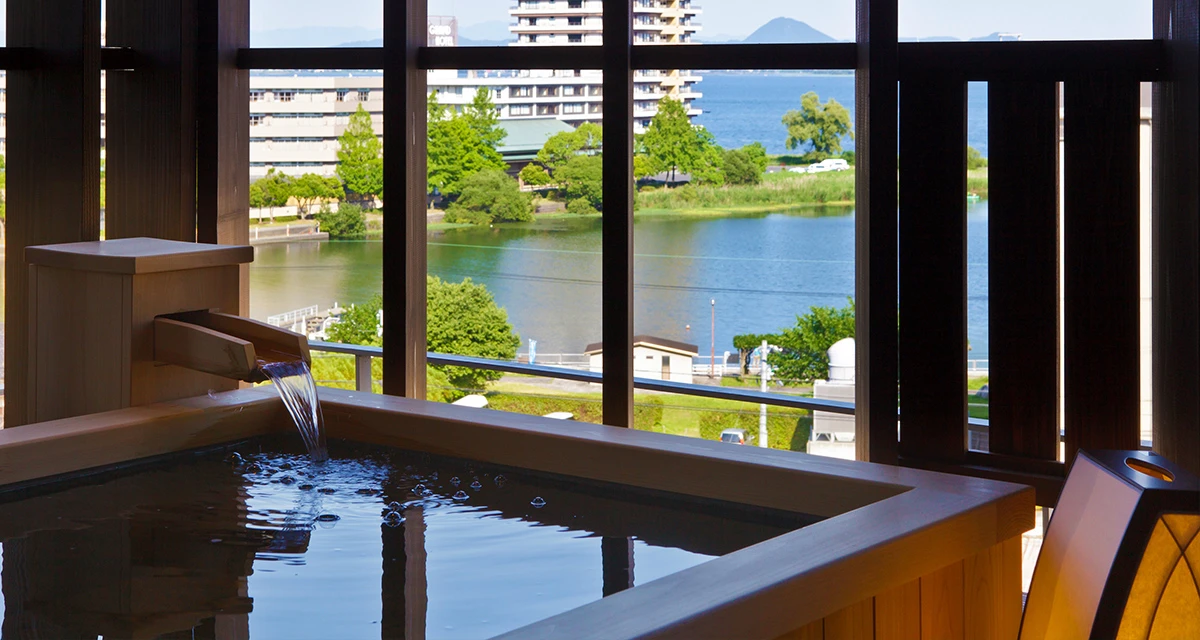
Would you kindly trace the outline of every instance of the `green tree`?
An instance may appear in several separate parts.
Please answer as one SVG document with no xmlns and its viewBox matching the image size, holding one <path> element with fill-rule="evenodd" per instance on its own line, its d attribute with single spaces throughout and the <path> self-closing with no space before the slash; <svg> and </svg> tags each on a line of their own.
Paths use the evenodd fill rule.
<svg viewBox="0 0 1200 640">
<path fill-rule="evenodd" d="M 601 126 L 594 123 L 586 122 L 579 125 L 575 130 L 561 132 L 549 137 L 535 158 L 535 162 L 543 166 L 552 174 L 558 168 L 574 157 L 580 155 L 593 155 L 602 151 L 603 131 Z"/>
<path fill-rule="evenodd" d="M 533 219 L 533 207 L 531 194 L 521 192 L 517 181 L 502 171 L 494 169 L 488 169 L 473 174 L 464 180 L 461 194 L 447 209 L 446 222 L 469 222 L 475 224 L 486 224 L 497 221 L 529 221 Z"/>
<path fill-rule="evenodd" d="M 839 340 L 855 335 L 855 308 L 853 299 L 848 299 L 848 306 L 841 308 L 813 306 L 808 313 L 797 317 L 796 325 L 783 330 L 772 344 L 781 347 L 782 351 L 769 354 L 768 361 L 779 379 L 803 380 L 828 379 L 828 349 Z"/>
<path fill-rule="evenodd" d="M 982 156 L 981 152 L 972 147 L 968 146 L 966 152 L 966 161 L 968 170 L 974 170 L 987 167 L 988 166 L 988 162 L 987 158 Z"/>
<path fill-rule="evenodd" d="M 342 203 L 336 211 L 330 211 L 326 206 L 315 216 L 321 225 L 321 230 L 328 232 L 331 239 L 357 239 L 366 236 L 365 216 L 361 207 L 356 204 Z"/>
<path fill-rule="evenodd" d="M 550 184 L 554 181 L 544 167 L 538 164 L 532 162 L 521 168 L 519 175 L 520 179 L 525 183 L 532 186 L 542 186 Z"/>
<path fill-rule="evenodd" d="M 297 199 L 301 216 L 306 215 L 314 204 L 344 198 L 344 191 L 340 180 L 335 177 L 326 177 L 312 173 L 308 173 L 296 178 L 293 184 L 292 195 Z"/>
<path fill-rule="evenodd" d="M 435 189 L 445 194 L 458 194 L 462 188 L 462 182 L 466 177 L 486 169 L 506 170 L 507 166 L 496 149 L 487 145 L 471 127 L 468 117 L 452 113 L 438 102 L 437 92 L 432 92 L 427 99 L 428 120 L 427 141 L 427 182 L 430 193 Z"/>
<path fill-rule="evenodd" d="M 763 178 L 758 166 L 747 152 L 742 149 L 726 149 L 723 153 L 723 164 L 726 180 L 729 184 L 740 185 L 755 185 L 761 183 Z"/>
<path fill-rule="evenodd" d="M 347 189 L 371 201 L 383 191 L 383 172 L 382 145 L 373 128 L 371 116 L 360 103 L 355 111 L 350 117 L 347 127 L 339 139 L 337 174 Z"/>
<path fill-rule="evenodd" d="M 432 352 L 472 356 L 502 360 L 512 360 L 521 341 L 508 321 L 506 310 L 496 305 L 493 297 L 484 285 L 473 283 L 469 278 L 459 283 L 447 282 L 433 276 L 427 276 L 427 349 Z M 382 297 L 377 294 L 364 304 L 351 306 L 329 330 L 330 341 L 382 347 L 379 325 Z M 448 387 L 473 391 L 485 388 L 486 384 L 502 377 L 500 372 L 479 370 L 462 367 L 427 367 L 428 399 L 452 400 L 463 395 L 462 391 L 448 393 Z"/>
<path fill-rule="evenodd" d="M 808 91 L 801 98 L 801 109 L 787 111 L 782 118 L 782 122 L 788 128 L 787 147 L 790 151 L 804 144 L 810 144 L 813 152 L 822 158 L 841 153 L 841 137 L 846 136 L 853 140 L 852 126 L 848 110 L 832 98 L 822 104 L 817 93 Z"/>
<path fill-rule="evenodd" d="M 590 210 L 580 209 L 581 205 L 577 205 L 573 213 L 589 213 L 603 210 L 603 161 L 601 155 L 579 155 L 571 158 L 555 170 L 554 176 L 560 187 L 562 195 L 569 204 L 577 200 L 582 200 L 591 208 Z"/>
<path fill-rule="evenodd" d="M 778 336 L 771 334 L 741 334 L 733 336 L 733 345 L 739 352 L 739 360 L 741 364 L 741 369 L 743 373 L 754 373 L 749 371 L 750 357 L 754 349 L 761 347 L 761 343 L 765 340 L 772 344 L 777 344 L 778 340 Z"/>
<path fill-rule="evenodd" d="M 251 183 L 249 190 L 250 206 L 256 208 L 267 208 L 272 223 L 274 220 L 274 208 L 286 206 L 294 190 L 294 180 L 288 175 L 270 168 L 266 176 Z"/>
<path fill-rule="evenodd" d="M 639 142 L 655 171 L 670 171 L 670 182 L 674 182 L 677 171 L 692 174 L 695 180 L 720 183 L 720 153 L 711 134 L 702 127 L 693 126 L 682 102 L 665 96 L 658 104 L 658 110 L 646 131 L 640 138 Z"/>
<path fill-rule="evenodd" d="M 739 148 L 747 155 L 757 168 L 760 174 L 765 173 L 768 163 L 768 157 L 766 148 L 761 142 L 754 142 Z"/>
<path fill-rule="evenodd" d="M 499 126 L 499 116 L 495 105 L 491 97 L 491 89 L 487 87 L 481 87 L 476 90 L 476 94 L 461 116 L 481 143 L 495 151 L 506 136 L 508 132 Z"/>
</svg>

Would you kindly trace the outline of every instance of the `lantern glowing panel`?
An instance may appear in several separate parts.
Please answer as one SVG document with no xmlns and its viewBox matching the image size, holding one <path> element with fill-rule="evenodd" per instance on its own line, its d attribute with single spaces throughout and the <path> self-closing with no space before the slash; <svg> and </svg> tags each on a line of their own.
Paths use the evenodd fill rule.
<svg viewBox="0 0 1200 640">
<path fill-rule="evenodd" d="M 1075 461 L 1059 499 L 1034 572 L 1021 627 L 1021 640 L 1117 637 L 1123 640 L 1151 640 L 1200 637 L 1200 480 L 1152 452 L 1082 451 Z"/>
</svg>

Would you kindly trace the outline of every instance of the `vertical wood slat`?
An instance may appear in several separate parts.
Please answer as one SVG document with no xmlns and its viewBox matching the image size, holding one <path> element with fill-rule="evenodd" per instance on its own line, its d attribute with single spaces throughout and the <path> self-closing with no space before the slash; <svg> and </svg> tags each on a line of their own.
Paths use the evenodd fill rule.
<svg viewBox="0 0 1200 640">
<path fill-rule="evenodd" d="M 875 640 L 907 640 L 920 637 L 921 623 L 921 585 L 918 579 L 876 596 L 874 600 Z"/>
<path fill-rule="evenodd" d="M 603 188 L 604 214 L 602 225 L 602 338 L 604 349 L 602 356 L 603 378 L 602 421 L 608 426 L 633 427 L 633 166 L 633 99 L 632 43 L 633 2 L 607 2 L 602 15 L 604 36 L 602 47 L 604 84 L 602 103 L 604 118 Z"/>
<path fill-rule="evenodd" d="M 197 241 L 207 243 L 244 245 L 249 243 L 249 131 L 249 71 L 238 69 L 236 59 L 238 49 L 249 47 L 249 0 L 198 0 L 197 153 Z M 249 265 L 241 265 L 239 315 L 249 316 Z"/>
<path fill-rule="evenodd" d="M 1153 272 L 1153 450 L 1200 475 L 1200 376 L 1200 218 L 1195 214 L 1200 208 L 1200 94 L 1200 3 L 1196 0 L 1154 0 L 1154 38 L 1165 41 L 1170 81 L 1155 83 L 1153 102 L 1152 252 Z"/>
<path fill-rule="evenodd" d="M 896 330 L 897 291 L 896 152 L 898 131 L 896 126 L 898 65 L 898 17 L 896 0 L 857 0 L 856 139 L 856 198 L 857 202 L 855 259 L 856 267 L 856 369 L 858 382 L 855 389 L 856 459 L 895 465 L 899 456 L 896 432 L 897 335 Z"/>
<path fill-rule="evenodd" d="M 964 603 L 964 629 L 967 638 L 982 640 L 1015 640 L 1018 636 L 1022 610 L 1021 594 L 1022 536 L 1015 536 L 963 561 Z"/>
<path fill-rule="evenodd" d="M 996 346 L 989 362 L 990 420 L 990 452 L 1056 461 L 1058 453 L 1058 328 L 1058 286 L 1059 254 L 1058 231 L 1058 90 L 1055 82 L 994 81 L 989 84 L 989 212 L 988 225 L 989 321 L 990 343 Z"/>
<path fill-rule="evenodd" d="M 952 77 L 915 76 L 900 87 L 899 278 L 900 346 L 899 351 L 901 426 L 901 455 L 955 462 L 965 458 L 966 432 L 966 178 L 965 166 L 966 128 L 966 82 Z"/>
<path fill-rule="evenodd" d="M 8 372 L 6 387 L 5 427 L 27 423 L 29 283 L 23 248 L 35 245 L 99 239 L 100 87 L 100 0 L 46 0 L 19 2 L 14 0 L 7 3 L 7 45 L 34 48 L 56 61 L 56 65 L 7 72 L 7 137 L 5 331 L 5 368 Z"/>
<path fill-rule="evenodd" d="M 875 637 L 874 600 L 869 598 L 840 610 L 824 618 L 824 640 L 873 640 Z"/>
<path fill-rule="evenodd" d="M 965 640 L 964 613 L 964 583 L 963 562 L 959 561 L 920 578 L 920 603 L 921 631 L 920 636 L 922 640 Z"/>
<path fill-rule="evenodd" d="M 774 640 L 822 640 L 825 638 L 824 631 L 824 619 L 815 621 L 781 636 Z"/>
<path fill-rule="evenodd" d="M 144 236 L 191 242 L 196 241 L 196 48 L 197 29 L 196 0 L 108 0 L 107 5 L 107 45 L 135 49 L 140 57 L 137 70 L 113 72 L 107 74 L 106 217 L 105 232 L 108 239 Z"/>
<path fill-rule="evenodd" d="M 426 94 L 427 73 L 417 65 L 417 49 L 426 44 L 427 9 L 425 0 L 384 2 L 384 120 L 383 135 L 384 159 L 383 174 L 384 190 L 394 205 L 393 222 L 388 225 L 383 238 L 383 341 L 385 352 L 383 360 L 383 393 L 424 399 L 426 391 L 425 365 L 426 355 Z"/>
<path fill-rule="evenodd" d="M 1103 76 L 1066 81 L 1064 89 L 1064 296 L 1064 387 L 1066 459 L 1070 463 L 1079 448 L 1136 449 L 1139 444 L 1140 401 L 1139 262 L 1139 84 L 1134 79 Z"/>
</svg>

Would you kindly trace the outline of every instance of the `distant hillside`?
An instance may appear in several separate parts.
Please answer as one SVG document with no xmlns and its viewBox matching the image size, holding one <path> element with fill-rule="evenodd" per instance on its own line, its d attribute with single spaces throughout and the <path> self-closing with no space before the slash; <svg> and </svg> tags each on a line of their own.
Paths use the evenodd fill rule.
<svg viewBox="0 0 1200 640">
<path fill-rule="evenodd" d="M 340 46 L 344 43 L 365 41 L 380 38 L 381 34 L 378 29 L 355 27 L 331 27 L 312 26 L 308 27 L 251 31 L 251 47 L 331 47 Z"/>
<path fill-rule="evenodd" d="M 510 40 L 475 40 L 460 36 L 458 39 L 458 46 L 507 46 Z M 380 37 L 375 39 L 349 42 L 339 43 L 336 47 L 383 47 L 383 41 Z"/>
<path fill-rule="evenodd" d="M 784 17 L 778 17 L 763 25 L 748 36 L 743 42 L 752 44 L 759 43 L 828 43 L 837 42 L 836 39 L 812 27 L 804 22 Z"/>
</svg>

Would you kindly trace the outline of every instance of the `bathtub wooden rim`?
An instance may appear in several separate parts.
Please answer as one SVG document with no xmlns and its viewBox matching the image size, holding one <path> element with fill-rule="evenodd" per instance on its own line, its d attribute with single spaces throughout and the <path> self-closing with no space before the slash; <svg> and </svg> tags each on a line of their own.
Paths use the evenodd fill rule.
<svg viewBox="0 0 1200 640">
<path fill-rule="evenodd" d="M 1033 527 L 1034 490 L 1025 486 L 905 468 L 829 459 L 632 430 L 323 388 L 322 399 L 330 436 L 409 448 L 568 475 L 827 516 L 826 520 L 508 633 L 511 638 L 773 638 L 1017 536 Z M 0 430 L 0 486 L 290 429 L 281 403 L 270 388 L 253 388 Z"/>
</svg>

